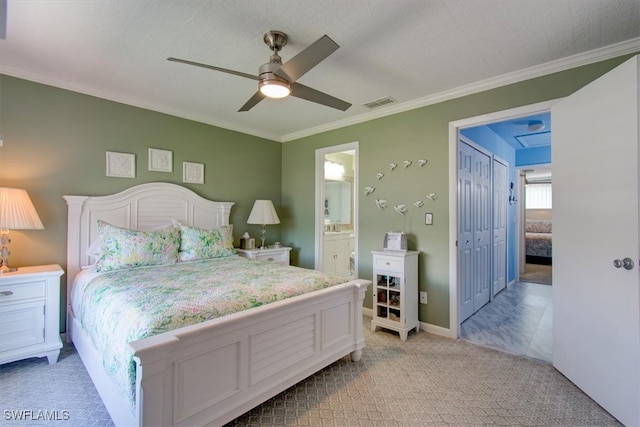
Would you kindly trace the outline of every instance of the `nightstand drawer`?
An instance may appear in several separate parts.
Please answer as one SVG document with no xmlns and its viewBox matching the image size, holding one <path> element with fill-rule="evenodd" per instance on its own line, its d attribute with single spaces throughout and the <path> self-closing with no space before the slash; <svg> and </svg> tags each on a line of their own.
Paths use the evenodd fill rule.
<svg viewBox="0 0 640 427">
<path fill-rule="evenodd" d="M 268 262 L 284 263 L 288 264 L 288 253 L 284 252 L 277 252 L 275 253 L 258 253 L 255 258 L 256 260 Z"/>
<path fill-rule="evenodd" d="M 379 270 L 383 270 L 389 272 L 393 272 L 404 273 L 404 258 L 394 257 L 395 256 L 374 255 L 374 269 Z"/>
<path fill-rule="evenodd" d="M 34 280 L 36 281 L 21 282 L 23 283 L 0 286 L 0 303 L 11 302 L 25 299 L 40 298 L 44 298 L 46 294 L 46 281 L 42 280 Z"/>
</svg>

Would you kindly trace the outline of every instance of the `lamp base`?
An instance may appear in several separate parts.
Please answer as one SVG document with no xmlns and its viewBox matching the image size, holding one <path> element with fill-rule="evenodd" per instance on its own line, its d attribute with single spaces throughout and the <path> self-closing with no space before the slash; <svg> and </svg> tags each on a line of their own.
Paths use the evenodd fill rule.
<svg viewBox="0 0 640 427">
<path fill-rule="evenodd" d="M 9 238 L 9 230 L 3 229 L 0 232 L 0 273 L 6 273 L 13 272 L 17 271 L 17 268 L 12 268 L 8 266 L 8 258 L 10 254 L 8 245 L 11 241 Z"/>
<path fill-rule="evenodd" d="M 0 274 L 2 274 L 14 272 L 18 270 L 18 268 L 14 267 L 10 267 L 6 265 L 2 265 L 1 267 L 0 265 Z"/>
</svg>

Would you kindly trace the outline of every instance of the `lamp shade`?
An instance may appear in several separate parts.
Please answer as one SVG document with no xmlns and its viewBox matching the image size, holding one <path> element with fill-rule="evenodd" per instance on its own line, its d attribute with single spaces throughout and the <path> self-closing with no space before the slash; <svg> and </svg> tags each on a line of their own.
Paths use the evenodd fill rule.
<svg viewBox="0 0 640 427">
<path fill-rule="evenodd" d="M 256 200 L 248 218 L 247 223 L 250 224 L 258 224 L 262 225 L 273 224 L 280 224 L 279 218 L 277 214 L 273 204 L 271 200 Z"/>
<path fill-rule="evenodd" d="M 44 229 L 43 225 L 26 191 L 22 189 L 0 187 L 0 229 Z"/>
</svg>

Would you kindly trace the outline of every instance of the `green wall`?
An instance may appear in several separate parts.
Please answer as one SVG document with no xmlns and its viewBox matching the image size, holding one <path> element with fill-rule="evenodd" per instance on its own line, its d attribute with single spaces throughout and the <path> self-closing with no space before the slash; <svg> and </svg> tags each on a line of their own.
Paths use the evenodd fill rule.
<svg viewBox="0 0 640 427">
<path fill-rule="evenodd" d="M 359 141 L 359 232 L 358 236 L 359 252 L 358 266 L 360 278 L 371 279 L 372 271 L 371 250 L 380 249 L 385 232 L 403 230 L 403 219 L 390 208 L 383 211 L 376 208 L 374 199 L 386 198 L 391 204 L 406 203 L 409 207 L 404 231 L 409 234 L 409 249 L 419 250 L 419 288 L 429 293 L 429 305 L 420 305 L 420 321 L 445 328 L 449 328 L 449 228 L 455 220 L 456 212 L 449 212 L 449 122 L 567 96 L 630 57 L 627 56 L 554 74 L 448 101 L 285 143 L 282 155 L 282 204 L 287 213 L 283 226 L 283 241 L 296 248 L 295 258 L 298 265 L 310 268 L 314 267 L 314 193 L 315 183 L 314 166 L 316 149 L 355 141 Z M 433 212 L 434 224 L 430 226 L 424 225 L 424 212 Z M 415 163 L 408 170 L 401 170 L 403 160 L 411 160 Z M 422 170 L 415 164 L 421 157 L 430 161 Z M 425 193 L 436 192 L 438 197 L 435 202 L 425 199 Z M 425 200 L 425 206 L 419 210 L 411 205 L 416 200 Z M 377 187 L 373 194 L 365 197 L 364 186 Z M 401 165 L 391 173 L 387 166 L 391 161 Z M 371 308 L 370 289 L 364 305 Z M 386 174 L 382 180 L 377 180 L 375 174 L 380 171 Z"/>
<path fill-rule="evenodd" d="M 0 131 L 5 139 L 0 151 L 0 186 L 19 187 L 27 190 L 45 227 L 42 231 L 12 231 L 10 265 L 21 266 L 56 263 L 66 269 L 66 205 L 62 195 L 102 195 L 114 193 L 137 184 L 156 181 L 182 183 L 182 161 L 205 163 L 205 184 L 184 184 L 200 195 L 210 199 L 236 202 L 230 214 L 237 246 L 241 234 L 247 230 L 255 237 L 259 236 L 259 226 L 247 226 L 246 221 L 255 199 L 272 199 L 279 210 L 281 187 L 281 143 L 72 92 L 2 75 L 0 79 Z M 136 154 L 136 179 L 105 177 L 105 150 Z M 147 148 L 158 148 L 173 151 L 173 173 L 148 172 Z M 280 239 L 280 227 L 270 226 L 267 233 L 270 241 Z M 66 307 L 66 278 L 62 278 L 62 307 Z"/>
<path fill-rule="evenodd" d="M 28 191 L 45 226 L 45 231 L 12 231 L 11 264 L 19 266 L 56 263 L 66 267 L 66 207 L 62 194 L 103 195 L 113 193 L 140 183 L 158 181 L 181 183 L 183 161 L 205 163 L 205 185 L 187 185 L 205 198 L 236 202 L 231 214 L 236 243 L 244 230 L 257 237 L 260 227 L 245 224 L 255 198 L 273 199 L 281 218 L 281 226 L 268 227 L 268 240 L 278 239 L 293 248 L 292 264 L 310 268 L 314 267 L 314 233 L 315 149 L 359 141 L 360 166 L 359 177 L 360 216 L 358 269 L 362 278 L 371 278 L 371 250 L 379 249 L 385 232 L 403 229 L 410 234 L 410 248 L 421 251 L 419 270 L 420 289 L 429 292 L 429 305 L 420 307 L 420 321 L 444 327 L 449 327 L 449 241 L 450 213 L 448 209 L 448 123 L 452 121 L 566 96 L 625 60 L 627 56 L 472 95 L 281 144 L 252 136 L 19 79 L 0 75 L 0 130 L 4 138 L 4 146 L 0 148 L 0 186 L 22 187 Z M 105 151 L 136 153 L 136 179 L 114 178 L 105 176 Z M 147 148 L 173 150 L 174 173 L 147 171 Z M 374 200 L 382 195 L 393 203 L 425 200 L 425 210 L 410 209 L 406 224 L 392 209 L 382 212 L 375 208 Z M 406 159 L 414 161 L 412 167 L 393 176 L 387 169 L 389 161 L 400 163 Z M 424 226 L 424 212 L 434 213 L 434 226 Z M 363 189 L 367 184 L 377 188 L 374 194 L 365 197 Z M 432 203 L 423 197 L 428 192 L 438 193 L 438 200 Z M 429 164 L 420 170 L 416 163 L 418 158 L 428 158 Z M 378 182 L 374 176 L 380 170 L 388 175 Z M 62 308 L 66 291 L 63 279 Z"/>
</svg>

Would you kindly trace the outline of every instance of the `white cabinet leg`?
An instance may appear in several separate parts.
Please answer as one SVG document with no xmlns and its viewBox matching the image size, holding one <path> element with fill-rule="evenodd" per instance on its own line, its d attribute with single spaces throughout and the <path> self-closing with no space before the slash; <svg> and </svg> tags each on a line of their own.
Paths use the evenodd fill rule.
<svg viewBox="0 0 640 427">
<path fill-rule="evenodd" d="M 58 359 L 60 351 L 58 350 L 54 351 L 52 351 L 47 353 L 46 356 L 48 360 L 48 363 L 51 365 L 56 363 Z"/>
</svg>

